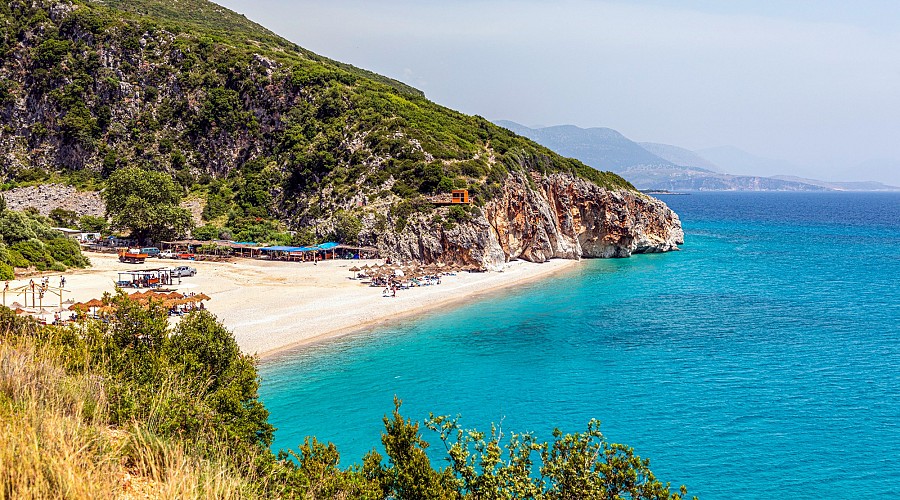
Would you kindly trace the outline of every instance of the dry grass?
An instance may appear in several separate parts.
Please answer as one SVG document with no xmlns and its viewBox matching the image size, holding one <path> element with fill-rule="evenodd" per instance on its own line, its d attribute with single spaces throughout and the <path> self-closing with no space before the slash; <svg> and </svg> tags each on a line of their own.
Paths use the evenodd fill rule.
<svg viewBox="0 0 900 500">
<path fill-rule="evenodd" d="M 256 496 L 253 485 L 221 463 L 200 459 L 180 442 L 158 438 L 142 424 L 136 423 L 126 429 L 112 429 L 106 425 L 107 404 L 102 380 L 89 374 L 66 374 L 52 355 L 26 342 L 19 345 L 0 344 L 0 499 L 62 498 L 244 498 Z"/>
</svg>

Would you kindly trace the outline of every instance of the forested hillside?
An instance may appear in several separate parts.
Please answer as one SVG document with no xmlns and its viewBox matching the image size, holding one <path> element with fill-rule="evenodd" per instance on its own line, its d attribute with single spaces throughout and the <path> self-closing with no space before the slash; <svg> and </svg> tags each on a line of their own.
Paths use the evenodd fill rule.
<svg viewBox="0 0 900 500">
<path fill-rule="evenodd" d="M 167 172 L 206 203 L 205 221 L 237 233 L 273 216 L 312 239 L 305 231 L 334 232 L 336 220 L 357 234 L 339 234 L 352 240 L 361 231 L 367 243 L 377 244 L 374 227 L 401 230 L 412 214 L 432 210 L 420 197 L 457 188 L 468 188 L 479 206 L 496 196 L 509 172 L 568 172 L 607 187 L 631 188 L 623 179 L 567 159 L 475 116 L 467 116 L 429 102 L 420 92 L 401 83 L 312 54 L 236 14 L 206 0 L 35 0 L 14 0 L 0 5 L 0 159 L 0 179 L 8 183 L 40 182 L 55 179 L 98 189 L 115 170 L 128 166 Z"/>
</svg>

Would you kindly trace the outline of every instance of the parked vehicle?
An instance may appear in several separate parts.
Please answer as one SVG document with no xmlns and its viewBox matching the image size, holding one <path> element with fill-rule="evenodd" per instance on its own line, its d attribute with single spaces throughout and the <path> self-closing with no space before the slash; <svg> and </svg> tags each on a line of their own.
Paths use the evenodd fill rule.
<svg viewBox="0 0 900 500">
<path fill-rule="evenodd" d="M 197 272 L 195 268 L 187 266 L 181 266 L 174 268 L 172 272 L 171 271 L 172 276 L 184 277 L 195 276 Z"/>
<path fill-rule="evenodd" d="M 141 249 L 141 253 L 147 254 L 150 257 L 156 257 L 160 255 L 160 249 L 156 247 L 146 247 Z"/>
<path fill-rule="evenodd" d="M 121 248 L 118 250 L 118 254 L 120 262 L 127 263 L 143 264 L 148 256 L 147 254 L 142 252 L 141 249 L 133 248 L 131 249 Z"/>
<path fill-rule="evenodd" d="M 178 257 L 176 253 L 171 251 L 172 250 L 164 250 L 166 251 L 161 251 L 158 256 L 160 258 L 170 259 L 174 259 Z"/>
</svg>

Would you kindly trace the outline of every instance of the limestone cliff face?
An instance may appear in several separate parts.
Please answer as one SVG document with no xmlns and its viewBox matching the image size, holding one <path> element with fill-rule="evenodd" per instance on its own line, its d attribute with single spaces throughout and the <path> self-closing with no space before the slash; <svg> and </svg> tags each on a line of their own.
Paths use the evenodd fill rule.
<svg viewBox="0 0 900 500">
<path fill-rule="evenodd" d="M 378 243 L 383 253 L 403 259 L 449 262 L 472 265 L 488 269 L 497 269 L 510 260 L 520 259 L 542 263 L 552 258 L 578 259 L 582 257 L 627 257 L 634 253 L 664 252 L 678 249 L 684 236 L 678 216 L 661 201 L 634 191 L 626 190 L 606 190 L 584 180 L 563 174 L 527 177 L 521 174 L 511 174 L 506 180 L 500 194 L 480 209 L 476 209 L 471 220 L 446 228 L 423 215 L 412 221 L 401 233 L 383 236 Z"/>
</svg>

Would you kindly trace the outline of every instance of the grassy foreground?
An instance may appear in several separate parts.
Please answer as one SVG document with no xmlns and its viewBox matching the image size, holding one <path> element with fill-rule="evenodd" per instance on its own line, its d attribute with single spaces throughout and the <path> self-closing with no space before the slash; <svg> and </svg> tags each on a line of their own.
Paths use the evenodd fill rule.
<svg viewBox="0 0 900 500">
<path fill-rule="evenodd" d="M 607 443 L 593 420 L 585 433 L 567 434 L 555 430 L 552 443 L 539 443 L 530 434 L 503 436 L 493 430 L 488 434 L 461 429 L 455 419 L 432 415 L 423 425 L 438 434 L 448 450 L 445 468 L 432 467 L 418 423 L 401 417 L 399 400 L 392 414 L 385 417 L 381 443 L 385 457 L 373 449 L 360 464 L 341 469 L 336 447 L 308 438 L 295 450 L 274 454 L 269 450 L 275 429 L 267 422 L 268 412 L 257 398 L 258 380 L 254 359 L 241 353 L 231 334 L 209 313 L 203 310 L 183 318 L 177 326 L 169 329 L 161 304 L 140 305 L 122 293 L 104 298 L 114 310 L 101 320 L 87 320 L 68 327 L 41 326 L 0 306 L 0 498 L 319 498 L 416 499 L 471 498 L 608 499 L 619 498 L 680 499 L 687 493 L 683 487 L 677 492 L 656 479 L 644 461 L 627 446 Z"/>
</svg>

